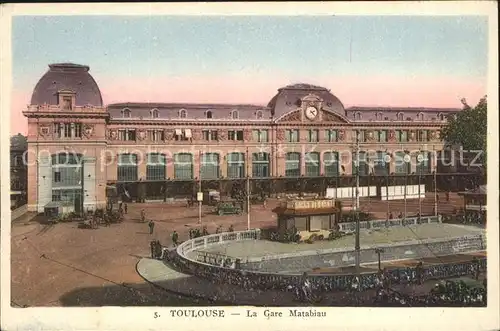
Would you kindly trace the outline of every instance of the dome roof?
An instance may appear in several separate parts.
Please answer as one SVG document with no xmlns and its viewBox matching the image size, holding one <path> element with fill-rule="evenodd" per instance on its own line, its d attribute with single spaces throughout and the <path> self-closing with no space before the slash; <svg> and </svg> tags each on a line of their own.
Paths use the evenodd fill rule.
<svg viewBox="0 0 500 331">
<path fill-rule="evenodd" d="M 49 69 L 37 83 L 32 94 L 31 105 L 41 105 L 45 103 L 52 105 L 58 105 L 57 92 L 61 90 L 71 90 L 76 93 L 75 100 L 75 105 L 78 106 L 90 105 L 95 106 L 103 106 L 101 93 L 97 84 L 93 78 L 89 73 L 89 66 L 81 65 L 70 63 L 49 64 Z"/>
<path fill-rule="evenodd" d="M 271 99 L 267 106 L 272 109 L 272 113 L 274 117 L 279 117 L 293 110 L 297 109 L 300 99 L 310 94 L 314 94 L 323 99 L 324 101 L 323 107 L 340 114 L 344 116 L 345 114 L 345 110 L 343 105 L 339 99 L 335 96 L 326 88 L 319 86 L 302 83 L 290 85 L 278 89 L 277 94 Z"/>
</svg>

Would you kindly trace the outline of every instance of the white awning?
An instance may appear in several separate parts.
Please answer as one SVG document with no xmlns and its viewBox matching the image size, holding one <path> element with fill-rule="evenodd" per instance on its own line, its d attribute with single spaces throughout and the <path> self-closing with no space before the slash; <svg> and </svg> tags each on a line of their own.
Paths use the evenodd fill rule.
<svg viewBox="0 0 500 331">
<path fill-rule="evenodd" d="M 191 129 L 185 129 L 184 131 L 186 139 L 187 138 L 191 138 L 192 136 Z"/>
<path fill-rule="evenodd" d="M 177 136 L 181 136 L 182 134 L 182 130 L 180 129 L 175 129 L 175 135 Z"/>
</svg>

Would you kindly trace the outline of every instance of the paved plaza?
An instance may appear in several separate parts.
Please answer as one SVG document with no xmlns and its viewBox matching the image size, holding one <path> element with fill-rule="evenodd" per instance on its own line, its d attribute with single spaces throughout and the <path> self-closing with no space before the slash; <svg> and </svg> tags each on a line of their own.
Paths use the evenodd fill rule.
<svg viewBox="0 0 500 331">
<path fill-rule="evenodd" d="M 163 245 L 169 245 L 172 231 L 176 230 L 179 234 L 180 240 L 187 240 L 189 228 L 198 226 L 198 208 L 188 208 L 184 205 L 148 204 L 129 204 L 129 211 L 123 223 L 92 230 L 77 228 L 77 223 L 61 223 L 54 225 L 41 224 L 29 214 L 13 222 L 11 234 L 11 290 L 13 306 L 67 306 L 136 305 L 190 305 L 203 303 L 173 295 L 153 286 L 137 274 L 136 265 L 139 260 L 150 255 L 149 243 L 151 239 L 159 239 Z M 214 233 L 217 226 L 222 226 L 225 230 L 232 224 L 236 230 L 244 230 L 247 226 L 247 215 L 233 215 L 219 216 L 212 213 L 212 208 L 203 207 L 203 224 L 207 225 L 209 233 Z M 274 225 L 276 219 L 271 209 L 276 205 L 276 201 L 269 201 L 267 208 L 260 206 L 252 206 L 252 228 Z M 139 223 L 141 208 L 146 210 L 147 219 L 154 219 L 156 225 L 153 235 L 149 235 L 147 224 Z M 452 196 L 452 201 L 447 203 L 442 195 L 439 210 L 451 210 L 455 207 L 460 207 L 460 200 Z M 380 210 L 381 215 L 386 208 L 385 202 L 374 201 L 362 205 L 363 209 Z M 422 203 L 422 210 L 431 213 L 433 208 L 433 200 L 430 196 Z M 407 213 L 418 213 L 418 201 L 408 201 Z M 401 201 L 395 201 L 390 203 L 395 214 L 403 210 Z"/>
</svg>

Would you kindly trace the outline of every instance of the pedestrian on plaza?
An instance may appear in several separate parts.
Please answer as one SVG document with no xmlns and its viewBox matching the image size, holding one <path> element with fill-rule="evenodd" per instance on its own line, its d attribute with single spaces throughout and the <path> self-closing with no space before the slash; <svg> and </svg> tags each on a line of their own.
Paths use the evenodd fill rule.
<svg viewBox="0 0 500 331">
<path fill-rule="evenodd" d="M 127 203 L 124 203 L 124 211 L 126 215 L 128 212 L 128 207 Z"/>
<path fill-rule="evenodd" d="M 399 219 L 403 219 L 403 214 L 400 212 L 398 216 Z"/>
<path fill-rule="evenodd" d="M 141 221 L 143 224 L 146 220 L 146 214 L 144 209 L 142 209 L 141 212 Z"/>
<path fill-rule="evenodd" d="M 267 200 L 265 196 L 264 195 L 263 202 L 263 208 L 266 209 L 267 205 Z"/>
<path fill-rule="evenodd" d="M 389 220 L 393 219 L 394 218 L 392 212 L 389 214 Z"/>
<path fill-rule="evenodd" d="M 154 231 L 154 227 L 155 225 L 153 221 L 154 220 L 150 220 L 149 224 L 148 224 L 150 231 L 150 235 L 152 235 Z"/>
<path fill-rule="evenodd" d="M 155 254 L 155 249 L 156 241 L 152 240 L 151 239 L 150 246 L 151 254 L 151 258 L 154 258 Z"/>
<path fill-rule="evenodd" d="M 172 240 L 174 247 L 177 247 L 178 245 L 178 234 L 174 229 L 174 232 L 172 234 Z"/>
<path fill-rule="evenodd" d="M 231 224 L 228 229 L 228 232 L 234 232 L 234 228 L 232 224 Z"/>
<path fill-rule="evenodd" d="M 203 226 L 202 232 L 202 236 L 206 236 L 209 235 L 208 231 L 206 226 Z"/>
</svg>

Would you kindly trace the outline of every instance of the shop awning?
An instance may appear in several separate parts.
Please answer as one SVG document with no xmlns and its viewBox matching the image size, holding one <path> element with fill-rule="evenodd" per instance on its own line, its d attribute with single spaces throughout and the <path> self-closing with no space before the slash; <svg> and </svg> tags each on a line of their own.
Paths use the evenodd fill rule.
<svg viewBox="0 0 500 331">
<path fill-rule="evenodd" d="M 182 134 L 182 130 L 180 129 L 175 129 L 175 135 L 177 136 L 181 136 Z"/>
<path fill-rule="evenodd" d="M 191 129 L 185 129 L 184 131 L 186 139 L 187 138 L 191 138 L 192 136 L 192 134 Z"/>
</svg>

